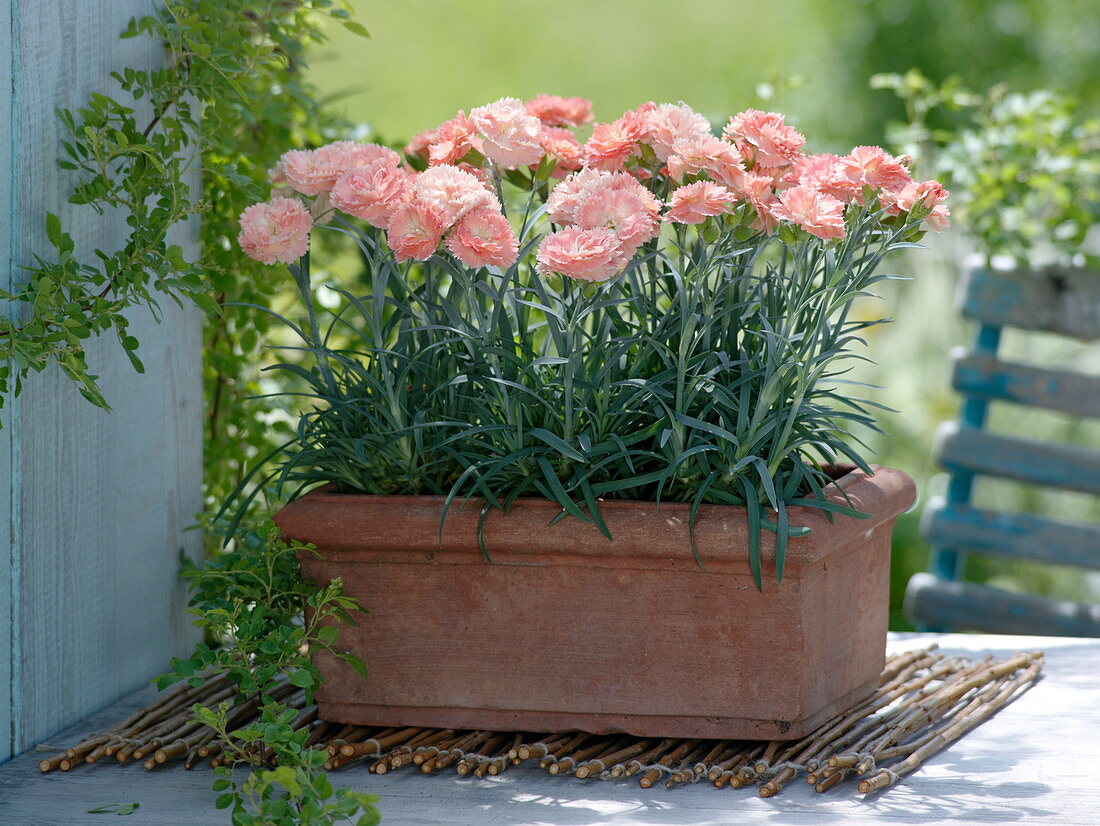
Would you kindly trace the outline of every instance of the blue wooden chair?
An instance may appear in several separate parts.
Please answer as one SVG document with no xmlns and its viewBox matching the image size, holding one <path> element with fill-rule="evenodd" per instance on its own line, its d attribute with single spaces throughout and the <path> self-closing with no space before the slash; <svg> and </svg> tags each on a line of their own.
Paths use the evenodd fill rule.
<svg viewBox="0 0 1100 826">
<path fill-rule="evenodd" d="M 919 625 L 930 630 L 959 630 L 1067 636 L 1100 636 L 1100 607 L 1013 593 L 960 581 L 967 553 L 979 553 L 1100 570 L 1100 525 L 1051 519 L 1031 514 L 995 512 L 971 505 L 975 478 L 982 475 L 1100 495 L 1100 450 L 1084 446 L 1047 443 L 989 432 L 986 427 L 990 403 L 996 401 L 1041 408 L 1082 417 L 1100 417 L 1100 377 L 1006 362 L 997 357 L 1004 327 L 1044 331 L 1088 341 L 1100 339 L 1100 272 L 1053 268 L 1047 270 L 1006 272 L 974 271 L 969 276 L 962 295 L 962 315 L 980 323 L 973 350 L 954 358 L 953 386 L 963 397 L 959 421 L 945 425 L 937 435 L 936 460 L 951 475 L 945 498 L 931 501 L 922 517 L 922 533 L 932 546 L 930 572 L 915 575 L 907 585 L 905 612 Z"/>
</svg>

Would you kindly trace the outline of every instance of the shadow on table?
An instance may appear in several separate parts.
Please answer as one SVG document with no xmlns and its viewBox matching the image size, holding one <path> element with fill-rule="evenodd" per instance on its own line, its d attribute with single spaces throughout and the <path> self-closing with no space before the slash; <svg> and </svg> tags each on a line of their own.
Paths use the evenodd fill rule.
<svg viewBox="0 0 1100 826">
<path fill-rule="evenodd" d="M 871 799 L 859 799 L 854 784 L 819 796 L 803 783 L 791 784 L 778 797 L 762 800 L 750 789 L 717 791 L 704 784 L 688 787 L 642 790 L 636 786 L 598 783 L 584 784 L 572 779 L 539 777 L 537 784 L 515 775 L 511 778 L 449 781 L 464 788 L 463 805 L 451 810 L 447 823 L 492 826 L 672 826 L 725 826 L 736 823 L 765 821 L 788 826 L 813 826 L 867 822 L 926 823 L 957 820 L 994 823 L 1033 822 L 1056 814 L 1025 803 L 1051 792 L 1050 787 L 1038 782 L 995 781 L 955 777 L 923 778 L 916 789 L 903 783 Z M 417 818 L 419 803 L 437 806 L 456 789 L 430 789 L 420 782 L 400 790 L 391 786 L 383 795 L 381 804 L 385 821 L 387 813 L 404 826 L 439 823 L 437 812 Z"/>
<path fill-rule="evenodd" d="M 864 802 L 869 812 L 891 820 L 908 823 L 959 820 L 971 822 L 1007 823 L 1025 820 L 1029 823 L 1057 816 L 1058 812 L 1043 808 L 1025 805 L 1023 801 L 1043 796 L 1053 791 L 1049 785 L 1032 781 L 1014 781 L 994 782 L 956 777 L 926 778 L 921 780 L 918 788 L 906 786 L 904 782 L 885 793 Z"/>
</svg>

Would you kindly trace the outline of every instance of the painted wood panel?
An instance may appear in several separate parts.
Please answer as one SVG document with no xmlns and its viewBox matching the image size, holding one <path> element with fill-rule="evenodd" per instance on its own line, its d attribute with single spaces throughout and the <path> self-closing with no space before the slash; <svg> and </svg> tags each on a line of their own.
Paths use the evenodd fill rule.
<svg viewBox="0 0 1100 826">
<path fill-rule="evenodd" d="M 918 573 L 911 578 L 905 594 L 905 613 L 917 621 L 942 624 L 955 629 L 1010 634 L 1031 634 L 1049 636 L 1087 637 L 1100 636 L 1100 606 L 1051 599 L 1025 594 L 1013 593 L 973 583 L 944 580 L 927 573 Z"/>
<path fill-rule="evenodd" d="M 985 355 L 967 354 L 955 356 L 952 386 L 962 394 L 976 396 L 986 400 L 1004 401 L 1058 411 L 1077 416 L 1100 416 L 1100 378 L 1082 374 L 1034 367 L 1002 361 Z"/>
<path fill-rule="evenodd" d="M 114 342 L 93 342 L 88 358 L 115 410 L 109 413 L 92 408 L 57 370 L 32 377 L 21 397 L 4 410 L 3 484 L 6 565 L 11 670 L 4 683 L 12 701 L 0 703 L 7 738 L 0 759 L 26 748 L 140 686 L 164 668 L 169 656 L 185 651 L 194 639 L 177 574 L 179 549 L 197 553 L 198 535 L 183 532 L 201 506 L 201 421 L 200 318 L 164 300 L 161 325 L 145 313 L 135 313 L 131 329 L 140 342 L 146 375 L 136 375 Z M 48 250 L 42 226 L 46 210 L 58 212 L 85 254 L 93 245 L 114 248 L 124 239 L 124 215 L 98 217 L 90 210 L 65 203 L 73 181 L 57 167 L 60 131 L 54 108 L 81 106 L 91 91 L 116 88 L 108 72 L 132 65 L 151 65 L 164 58 L 160 47 L 144 39 L 117 39 L 129 16 L 150 11 L 148 0 L 34 1 L 0 0 L 0 11 L 10 23 L 12 49 L 0 49 L 12 81 L 0 86 L 0 105 L 9 107 L 0 145 L 11 195 L 0 203 L 10 204 L 2 269 L 18 278 L 18 265 Z M 194 246 L 194 227 L 187 227 L 176 240 Z"/>
<path fill-rule="evenodd" d="M 946 504 L 943 499 L 934 499 L 923 511 L 921 523 L 923 537 L 933 545 L 1057 564 L 1073 565 L 1093 569 L 1100 569 L 1100 524 L 1079 523 L 1053 519 L 1026 513 L 1002 513 L 960 504 Z"/>
<path fill-rule="evenodd" d="M 15 58 L 11 34 L 12 4 L 17 0 L 0 0 L 0 210 L 10 215 L 14 213 L 12 180 L 15 157 L 12 151 L 11 138 L 13 121 L 12 100 L 12 69 Z M 12 611 L 12 578 L 13 562 L 10 511 L 12 500 L 11 475 L 12 427 L 5 427 L 0 432 L 0 516 L 0 585 L 0 645 L 10 648 L 13 636 Z M 0 652 L 0 762 L 12 753 L 10 710 L 12 706 L 12 659 Z M 0 223 L 0 287 L 10 285 L 11 232 Z M 0 312 L 11 312 L 0 301 Z"/>
<path fill-rule="evenodd" d="M 1078 268 L 1051 267 L 1042 270 L 996 271 L 976 270 L 969 273 L 962 296 L 962 315 L 992 326 L 1011 326 L 1023 329 L 1048 331 L 1086 340 L 1094 340 L 1100 337 L 1100 283 L 1095 272 Z"/>
<path fill-rule="evenodd" d="M 939 427 L 933 452 L 943 467 L 954 474 L 965 473 L 981 474 L 1016 480 L 1025 483 L 1066 489 L 1100 495 L 1100 451 L 1077 445 L 1045 443 L 1016 437 L 995 434 L 949 422 Z"/>
</svg>

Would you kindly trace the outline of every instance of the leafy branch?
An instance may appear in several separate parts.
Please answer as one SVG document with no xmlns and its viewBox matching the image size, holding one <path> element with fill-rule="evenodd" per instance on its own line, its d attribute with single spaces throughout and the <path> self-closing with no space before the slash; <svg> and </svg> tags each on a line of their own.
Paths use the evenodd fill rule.
<svg viewBox="0 0 1100 826">
<path fill-rule="evenodd" d="M 69 202 L 104 215 L 123 211 L 128 235 L 117 250 L 94 249 L 89 257 L 78 256 L 75 242 L 57 214 L 47 213 L 44 224 L 51 254 L 35 256 L 21 285 L 0 295 L 17 306 L 17 312 L 0 319 L 0 404 L 9 390 L 19 395 L 29 374 L 57 364 L 88 400 L 101 408 L 110 407 L 87 360 L 87 342 L 104 334 L 115 336 L 137 372 L 145 370 L 137 354 L 139 343 L 129 332 L 131 309 L 148 308 L 159 321 L 161 300 L 166 296 L 179 304 L 190 302 L 216 315 L 219 293 L 207 277 L 207 260 L 189 257 L 173 233 L 185 229 L 190 218 L 215 208 L 199 183 L 199 168 L 216 169 L 217 179 L 241 190 L 243 199 L 256 195 L 258 178 L 242 172 L 228 148 L 236 133 L 226 128 L 235 112 L 254 108 L 258 87 L 270 94 L 272 82 L 287 68 L 287 55 L 299 53 L 304 43 L 319 39 L 318 16 L 341 18 L 355 32 L 363 29 L 350 21 L 343 0 L 305 0 L 297 2 L 241 0 L 225 3 L 214 0 L 168 0 L 153 14 L 132 19 L 121 37 L 149 37 L 165 44 L 165 65 L 150 69 L 126 68 L 112 74 L 119 87 L 116 96 L 95 92 L 83 108 L 57 112 L 66 133 L 61 166 L 78 177 Z"/>
<path fill-rule="evenodd" d="M 270 524 L 239 535 L 230 548 L 201 567 L 185 561 L 183 570 L 192 592 L 191 610 L 210 643 L 200 643 L 191 657 L 172 659 L 172 671 L 157 679 L 160 689 L 184 679 L 196 687 L 213 676 L 226 676 L 238 689 L 237 703 L 251 703 L 260 710 L 260 719 L 245 728 L 232 729 L 233 706 L 225 701 L 212 708 L 197 704 L 191 708 L 196 720 L 213 729 L 221 743 L 221 753 L 231 764 L 217 767 L 217 808 L 232 808 L 232 822 L 238 826 L 266 824 L 331 824 L 351 822 L 364 826 L 379 822 L 374 797 L 332 787 L 323 771 L 324 755 L 304 746 L 309 731 L 292 726 L 298 712 L 286 703 L 287 686 L 303 690 L 309 703 L 320 679 L 310 654 L 325 650 L 344 660 L 363 677 L 366 669 L 360 659 L 334 648 L 340 624 L 352 623 L 357 604 L 343 593 L 339 578 L 320 588 L 301 580 L 297 555 L 314 552 L 311 546 L 281 541 L 277 528 Z M 239 774 L 241 768 L 248 770 L 243 780 Z"/>
</svg>

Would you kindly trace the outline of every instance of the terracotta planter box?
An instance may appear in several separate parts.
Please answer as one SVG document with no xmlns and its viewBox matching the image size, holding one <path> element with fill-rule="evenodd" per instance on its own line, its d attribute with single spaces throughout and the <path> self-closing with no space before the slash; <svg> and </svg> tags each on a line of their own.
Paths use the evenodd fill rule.
<svg viewBox="0 0 1100 826">
<path fill-rule="evenodd" d="M 476 542 L 477 505 L 452 510 L 439 540 L 440 497 L 343 495 L 322 488 L 289 504 L 275 518 L 285 535 L 315 544 L 325 558 L 302 557 L 304 575 L 323 583 L 337 576 L 370 613 L 341 631 L 339 645 L 365 659 L 370 674 L 365 682 L 332 656 L 317 655 L 325 683 L 317 698 L 323 719 L 356 724 L 541 731 L 580 729 L 595 733 L 627 732 L 638 736 L 771 739 L 800 737 L 870 693 L 883 667 L 887 626 L 890 534 L 896 516 L 915 502 L 914 483 L 900 471 L 878 468 L 872 477 L 853 470 L 828 488 L 832 500 L 844 502 L 838 484 L 870 519 L 838 517 L 831 523 L 818 509 L 792 508 L 791 524 L 813 528 L 808 536 L 791 540 L 783 583 L 776 585 L 770 533 L 765 535 L 763 594 L 754 587 L 747 558 L 744 508 L 704 505 L 695 532 L 706 570 L 695 564 L 688 539 L 688 505 L 608 501 L 601 508 L 615 541 L 609 541 L 592 525 L 568 518 L 548 528 L 559 507 L 543 499 L 518 500 L 506 516 L 495 510 L 486 521 L 485 538 L 494 564 L 485 561 Z"/>
</svg>

